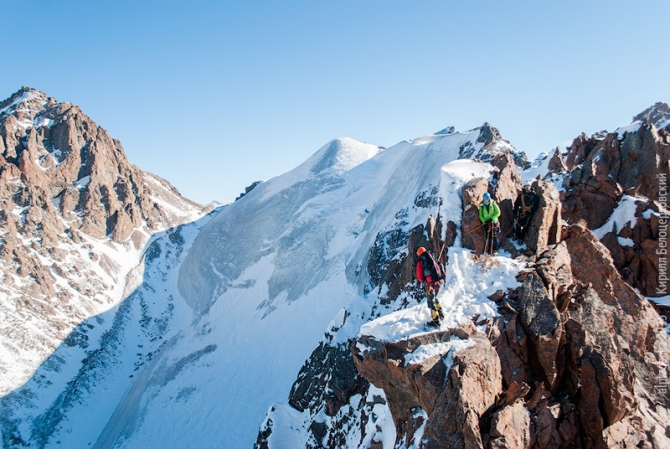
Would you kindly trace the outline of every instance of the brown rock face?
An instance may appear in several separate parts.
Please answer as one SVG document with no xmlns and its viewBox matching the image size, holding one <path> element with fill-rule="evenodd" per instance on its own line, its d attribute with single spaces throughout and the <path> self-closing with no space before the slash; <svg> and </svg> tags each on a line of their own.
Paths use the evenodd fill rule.
<svg viewBox="0 0 670 449">
<path fill-rule="evenodd" d="M 429 415 L 425 426 L 424 439 L 428 439 L 425 448 L 458 448 L 483 447 L 479 422 L 480 418 L 494 402 L 501 389 L 500 364 L 492 347 L 486 338 L 471 326 L 448 331 L 421 335 L 402 342 L 380 342 L 371 337 L 363 336 L 351 346 L 357 370 L 375 386 L 384 389 L 397 431 L 397 441 L 411 442 L 417 429 L 412 418 L 417 407 L 421 407 Z M 447 370 L 442 360 L 446 353 L 417 363 L 406 363 L 405 357 L 422 345 L 448 342 L 453 339 L 472 340 L 473 346 L 453 352 L 451 370 Z"/>
<path fill-rule="evenodd" d="M 13 318 L 0 325 L 0 342 L 15 359 L 0 361 L 0 372 L 22 370 L 29 375 L 33 364 L 54 348 L 78 322 L 121 298 L 112 298 L 114 286 L 126 277 L 106 256 L 96 253 L 91 238 L 106 243 L 109 247 L 141 249 L 151 233 L 194 219 L 200 214 L 200 206 L 182 197 L 169 183 L 130 164 L 120 143 L 99 127 L 76 106 L 69 103 L 60 103 L 33 89 L 23 88 L 0 104 L 0 276 L 3 280 L 0 290 L 9 299 L 0 304 L 1 311 Z M 31 320 L 42 324 L 25 327 Z M 37 359 L 26 360 L 28 352 Z"/>
<path fill-rule="evenodd" d="M 667 292 L 658 292 L 658 277 L 660 258 L 656 253 L 658 246 L 657 224 L 660 216 L 662 199 L 667 198 L 667 181 L 670 177 L 670 135 L 667 129 L 657 129 L 662 124 L 667 123 L 667 105 L 658 104 L 636 117 L 642 123 L 626 132 L 598 135 L 588 139 L 584 134 L 574 141 L 565 158 L 565 164 L 569 175 L 564 182 L 565 190 L 562 194 L 562 217 L 570 224 L 584 219 L 588 228 L 595 230 L 605 225 L 615 209 L 625 202 L 635 201 L 638 206 L 633 222 L 612 230 L 601 236 L 603 242 L 611 252 L 617 267 L 624 278 L 647 296 L 665 296 Z M 625 239 L 631 243 L 622 246 L 619 239 Z"/>
<path fill-rule="evenodd" d="M 495 155 L 491 161 L 494 168 L 490 181 L 482 178 L 470 180 L 463 188 L 461 194 L 463 207 L 462 222 L 462 246 L 472 249 L 479 254 L 484 252 L 486 241 L 485 233 L 478 215 L 478 208 L 482 200 L 483 194 L 488 191 L 499 206 L 501 211 L 500 222 L 501 226 L 500 239 L 502 247 L 507 236 L 511 235 L 514 223 L 513 205 L 518 193 L 521 189 L 521 179 L 513 157 L 509 152 Z"/>
<path fill-rule="evenodd" d="M 485 233 L 478 215 L 478 208 L 484 193 L 488 191 L 489 184 L 487 179 L 482 178 L 472 180 L 465 185 L 462 190 L 462 202 L 463 206 L 462 225 L 462 243 L 464 247 L 472 249 L 478 254 L 484 253 L 486 241 Z"/>
<path fill-rule="evenodd" d="M 533 185 L 533 189 L 539 196 L 540 200 L 539 207 L 532 220 L 527 234 L 525 240 L 529 249 L 536 253 L 541 253 L 550 245 L 557 244 L 560 240 L 562 225 L 560 196 L 553 183 L 541 181 L 535 181 Z"/>
<path fill-rule="evenodd" d="M 496 169 L 493 175 L 495 190 L 493 197 L 499 206 L 501 211 L 500 223 L 501 227 L 501 236 L 507 236 L 511 235 L 514 223 L 513 206 L 519 192 L 521 191 L 522 181 L 512 155 L 508 154 L 500 154 L 495 157 L 492 164 Z"/>
<path fill-rule="evenodd" d="M 523 404 L 523 401 L 517 401 L 512 405 L 504 408 L 496 412 L 493 417 L 491 427 L 491 434 L 490 447 L 493 449 L 524 449 L 530 447 L 531 440 L 530 429 L 531 422 L 530 417 Z"/>
</svg>

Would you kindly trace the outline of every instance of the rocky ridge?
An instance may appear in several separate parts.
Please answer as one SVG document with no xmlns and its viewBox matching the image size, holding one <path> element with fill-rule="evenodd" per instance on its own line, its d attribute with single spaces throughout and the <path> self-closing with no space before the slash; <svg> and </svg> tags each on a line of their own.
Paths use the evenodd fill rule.
<svg viewBox="0 0 670 449">
<path fill-rule="evenodd" d="M 670 175 L 670 109 L 665 103 L 658 103 L 634 118 L 633 124 L 611 133 L 600 133 L 590 137 L 583 134 L 573 141 L 572 145 L 563 154 L 557 149 L 550 165 L 553 174 L 562 177 L 561 201 L 564 220 L 571 224 L 584 220 L 608 249 L 619 271 L 626 281 L 648 297 L 664 296 L 668 293 L 659 288 L 659 263 L 661 259 L 656 252 L 658 247 L 661 217 L 668 213 L 666 196 L 667 180 Z M 616 220 L 617 210 L 627 216 L 626 220 Z"/>
<path fill-rule="evenodd" d="M 517 246 L 503 239 L 503 248 L 527 261 L 527 268 L 519 276 L 520 287 L 491 296 L 498 305 L 499 317 L 464 325 L 402 341 L 379 341 L 364 335 L 348 342 L 360 379 L 349 387 L 351 361 L 341 354 L 343 343 L 331 336 L 332 347 L 325 340 L 303 368 L 291 394 L 291 405 L 312 415 L 308 448 L 343 447 L 336 442 L 351 441 L 337 429 L 346 428 L 360 436 L 359 447 L 386 448 L 380 427 L 374 428 L 375 408 L 381 402 L 390 408 L 396 428 L 395 447 L 449 448 L 456 447 L 506 448 L 637 447 L 663 448 L 670 445 L 670 429 L 667 425 L 670 406 L 667 387 L 670 342 L 657 312 L 640 292 L 652 297 L 658 272 L 658 257 L 650 257 L 658 246 L 658 223 L 663 210 L 654 176 L 668 174 L 668 142 L 663 105 L 656 105 L 635 118 L 642 121 L 613 133 L 578 137 L 566 153 L 556 152 L 548 162 L 550 173 L 533 183 L 544 204 L 532 223 L 523 255 Z M 508 214 L 521 185 L 515 158 L 498 154 L 487 159 L 496 167 L 490 179 L 474 179 L 463 187 L 462 244 L 481 253 L 484 241 L 471 229 L 478 199 L 488 189 Z M 457 234 L 455 223 L 431 216 L 426 224 L 399 238 L 394 246 L 409 256 L 417 246 L 448 247 L 441 257 L 444 262 Z M 413 258 L 404 255 L 375 277 L 397 298 L 421 296 L 412 284 Z M 466 341 L 473 345 L 459 350 L 449 350 L 419 364 L 405 363 L 409 354 L 422 345 Z M 602 233 L 602 228 L 627 198 L 632 196 L 637 222 Z M 256 448 L 268 447 L 272 410 L 260 432 Z M 619 243 L 633 241 L 623 258 L 611 241 Z M 327 392 L 337 391 L 331 381 L 343 375 L 349 382 L 338 382 L 337 399 Z M 325 364 L 324 354 L 340 353 L 337 363 L 330 357 Z M 510 223 L 502 222 L 502 235 L 509 235 Z M 321 400 L 305 400 L 304 391 Z M 385 393 L 373 400 L 375 388 Z"/>
<path fill-rule="evenodd" d="M 0 309 L 0 333 L 3 356 L 0 369 L 4 379 L 0 391 L 5 392 L 20 384 L 53 349 L 65 339 L 73 328 L 84 319 L 109 308 L 120 300 L 132 285 L 126 285 L 128 271 L 137 263 L 144 245 L 153 233 L 193 220 L 203 214 L 203 207 L 184 198 L 168 182 L 129 163 L 120 142 L 114 139 L 72 103 L 61 103 L 39 91 L 24 87 L 0 104 L 0 271 L 2 278 Z"/>
</svg>

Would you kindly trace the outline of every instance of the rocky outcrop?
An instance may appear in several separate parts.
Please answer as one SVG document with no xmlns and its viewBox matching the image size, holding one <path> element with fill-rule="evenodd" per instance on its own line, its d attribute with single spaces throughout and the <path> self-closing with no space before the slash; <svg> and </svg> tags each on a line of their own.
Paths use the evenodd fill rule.
<svg viewBox="0 0 670 449">
<path fill-rule="evenodd" d="M 521 190 L 522 182 L 517 166 L 511 154 L 500 154 L 495 157 L 492 164 L 494 167 L 491 184 L 493 185 L 494 189 L 492 196 L 499 206 L 501 211 L 500 223 L 501 227 L 501 236 L 506 237 L 512 234 L 514 223 L 514 213 L 513 215 L 514 203 L 518 194 Z"/>
<path fill-rule="evenodd" d="M 347 404 L 351 396 L 364 392 L 367 383 L 357 372 L 350 354 L 350 341 L 334 345 L 327 341 L 322 341 L 302 368 L 291 390 L 289 397 L 289 405 L 302 412 L 310 408 L 314 409 L 322 407 L 328 416 L 335 416 L 343 405 Z M 327 336 L 333 339 L 333 334 L 328 332 Z"/>
<path fill-rule="evenodd" d="M 484 252 L 486 243 L 486 238 L 484 230 L 478 216 L 478 208 L 481 203 L 484 192 L 490 193 L 501 209 L 500 226 L 501 246 L 505 248 L 507 236 L 511 235 L 514 223 L 513 208 L 514 202 L 521 189 L 521 179 L 512 153 L 502 153 L 491 158 L 491 163 L 494 168 L 490 179 L 476 178 L 471 180 L 462 187 L 461 198 L 463 206 L 462 222 L 462 243 L 464 247 L 473 249 L 476 253 L 480 254 Z"/>
<path fill-rule="evenodd" d="M 665 129 L 666 131 L 670 131 L 670 107 L 667 103 L 658 102 L 653 105 L 634 117 L 632 121 L 637 121 L 651 123 L 658 129 Z"/>
<path fill-rule="evenodd" d="M 610 251 L 621 274 L 633 287 L 637 288 L 647 296 L 662 296 L 668 293 L 657 291 L 660 259 L 656 253 L 659 239 L 658 223 L 662 210 L 662 199 L 667 197 L 667 180 L 670 175 L 670 134 L 668 130 L 668 105 L 658 104 L 635 117 L 639 122 L 616 132 L 607 134 L 600 133 L 590 138 L 585 135 L 576 138 L 562 161 L 568 174 L 563 182 L 565 190 L 561 195 L 563 219 L 572 224 L 584 219 L 589 229 L 597 230 L 606 225 L 615 211 L 626 203 L 636 202 L 637 206 L 624 223 L 618 223 L 599 233 L 601 240 Z"/>
<path fill-rule="evenodd" d="M 562 225 L 560 196 L 552 182 L 534 181 L 532 188 L 539 195 L 539 207 L 530 224 L 525 240 L 528 247 L 533 253 L 541 253 L 550 245 L 560 242 Z"/>
<path fill-rule="evenodd" d="M 397 443 L 413 441 L 418 428 L 425 425 L 423 437 L 427 448 L 449 447 L 453 448 L 482 447 L 479 419 L 494 402 L 502 387 L 499 362 L 491 345 L 473 326 L 421 335 L 399 342 L 380 342 L 371 337 L 361 336 L 351 347 L 357 370 L 372 384 L 384 390 L 397 430 Z M 443 354 L 416 361 L 411 356 L 416 349 L 427 344 L 436 345 L 443 344 L 451 356 L 450 365 L 442 362 Z M 418 406 L 430 416 L 426 423 L 413 419 L 414 411 Z"/>
<path fill-rule="evenodd" d="M 146 224 L 150 231 L 176 224 L 199 206 L 185 199 L 166 181 L 145 173 L 128 162 L 120 142 L 111 138 L 103 128 L 99 127 L 76 106 L 69 103 L 58 103 L 44 94 L 24 87 L 0 105 L 0 135 L 4 141 L 0 174 L 10 186 L 4 184 L 3 209 L 10 210 L 14 207 L 45 207 L 54 206 L 58 214 L 68 221 L 77 220 L 70 226 L 96 238 L 110 237 L 117 242 L 125 241 L 135 229 Z M 171 204 L 184 211 L 181 217 L 166 209 L 164 204 Z M 19 196 L 18 202 L 9 195 Z"/>
<path fill-rule="evenodd" d="M 462 197 L 463 211 L 461 223 L 462 236 L 461 234 L 462 244 L 464 247 L 473 249 L 478 254 L 484 253 L 486 245 L 486 238 L 483 226 L 478 215 L 478 207 L 482 200 L 483 194 L 487 192 L 489 188 L 489 183 L 487 179 L 481 178 L 475 178 L 464 185 L 461 193 Z"/>
<path fill-rule="evenodd" d="M 540 255 L 530 259 L 528 269 L 519 275 L 521 287 L 492 297 L 499 305 L 501 316 L 488 322 L 487 343 L 472 326 L 427 334 L 397 342 L 380 342 L 362 335 L 351 348 L 358 371 L 375 386 L 384 389 L 397 429 L 398 441 L 410 442 L 423 422 L 412 421 L 418 407 L 427 413 L 422 448 L 476 447 L 487 448 L 517 447 L 550 448 L 585 447 L 589 448 L 642 446 L 661 448 L 670 443 L 670 428 L 666 419 L 670 410 L 670 400 L 662 380 L 667 378 L 666 368 L 670 362 L 670 343 L 658 315 L 646 300 L 621 278 L 607 250 L 582 223 L 565 228 L 563 242 L 548 246 Z M 439 354 L 415 364 L 407 362 L 416 348 L 423 345 L 452 341 L 455 337 L 473 342 L 472 348 L 455 351 L 448 346 Z"/>
</svg>

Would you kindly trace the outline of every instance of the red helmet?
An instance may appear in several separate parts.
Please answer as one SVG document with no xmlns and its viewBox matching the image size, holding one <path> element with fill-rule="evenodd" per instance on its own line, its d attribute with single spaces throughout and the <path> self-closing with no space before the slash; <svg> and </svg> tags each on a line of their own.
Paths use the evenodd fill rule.
<svg viewBox="0 0 670 449">
<path fill-rule="evenodd" d="M 419 247 L 416 252 L 417 256 L 421 256 L 423 253 L 427 251 L 425 247 Z"/>
</svg>

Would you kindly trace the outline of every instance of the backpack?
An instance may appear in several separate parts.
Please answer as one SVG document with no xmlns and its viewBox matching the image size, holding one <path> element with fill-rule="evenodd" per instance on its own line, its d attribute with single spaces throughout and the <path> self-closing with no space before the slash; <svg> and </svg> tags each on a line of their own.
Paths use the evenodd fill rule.
<svg viewBox="0 0 670 449">
<path fill-rule="evenodd" d="M 434 257 L 430 251 L 426 251 L 420 256 L 424 270 L 428 269 L 431 273 L 431 277 L 435 280 L 439 281 L 445 279 L 444 270 L 440 263 L 436 261 Z"/>
</svg>

